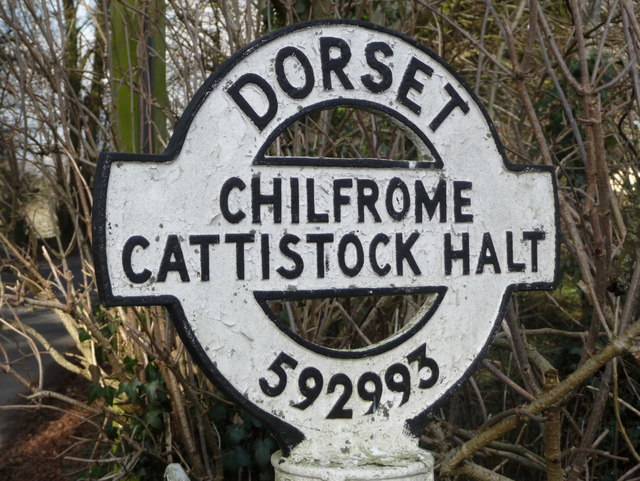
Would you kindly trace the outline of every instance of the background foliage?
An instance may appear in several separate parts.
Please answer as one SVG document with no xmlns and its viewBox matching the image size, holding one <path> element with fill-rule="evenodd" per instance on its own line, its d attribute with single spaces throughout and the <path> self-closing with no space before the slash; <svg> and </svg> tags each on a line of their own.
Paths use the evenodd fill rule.
<svg viewBox="0 0 640 481">
<path fill-rule="evenodd" d="M 438 479 L 640 480 L 640 323 L 637 304 L 640 292 L 640 71 L 640 5 L 630 0 L 413 1 L 339 0 L 54 0 L 3 0 L 0 4 L 0 66 L 4 74 L 0 89 L 0 332 L 14 330 L 33 340 L 27 356 L 46 355 L 92 384 L 87 399 L 71 399 L 44 389 L 41 381 L 24 378 L 4 349 L 0 347 L 0 369 L 18 378 L 31 393 L 32 404 L 54 396 L 71 405 L 81 405 L 97 429 L 88 449 L 84 479 L 159 479 L 167 462 L 180 462 L 194 479 L 272 479 L 269 456 L 277 446 L 262 424 L 236 408 L 193 365 L 164 310 L 157 308 L 101 308 L 96 302 L 91 254 L 91 187 L 99 151 L 161 152 L 183 108 L 207 76 L 233 51 L 267 32 L 292 23 L 315 18 L 361 18 L 401 31 L 436 52 L 461 73 L 490 111 L 512 162 L 553 165 L 559 183 L 562 226 L 562 284 L 555 292 L 518 294 L 511 302 L 500 333 L 482 366 L 434 415 L 420 442 L 436 455 Z M 336 109 L 311 116 L 285 133 L 274 147 L 277 151 L 349 156 L 412 157 L 415 147 L 389 124 L 368 113 Z M 376 342 L 410 318 L 423 299 L 380 298 L 367 305 L 332 299 L 321 305 L 276 305 L 290 323 L 326 323 L 318 343 Z M 68 352 L 59 352 L 23 319 L 28 309 L 50 309 L 64 325 L 76 345 Z M 349 317 L 368 326 L 364 338 L 345 323 Z M 74 274 L 68 261 L 79 258 L 83 269 Z"/>
</svg>

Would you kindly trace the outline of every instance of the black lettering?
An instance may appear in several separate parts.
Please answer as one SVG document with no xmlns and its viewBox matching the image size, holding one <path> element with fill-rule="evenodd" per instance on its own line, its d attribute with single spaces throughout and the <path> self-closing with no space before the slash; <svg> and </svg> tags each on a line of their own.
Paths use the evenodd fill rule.
<svg viewBox="0 0 640 481">
<path fill-rule="evenodd" d="M 370 264 L 374 272 L 380 276 L 385 276 L 390 272 L 391 268 L 390 264 L 388 263 L 381 267 L 380 266 L 377 260 L 377 251 L 378 245 L 382 243 L 386 245 L 390 242 L 390 238 L 386 234 L 378 233 L 372 240 L 369 249 L 369 258 Z"/>
<path fill-rule="evenodd" d="M 538 272 L 538 240 L 545 240 L 546 234 L 544 231 L 524 231 L 523 234 L 523 240 L 527 240 L 531 242 L 531 272 Z"/>
<path fill-rule="evenodd" d="M 375 223 L 381 223 L 381 218 L 376 208 L 376 204 L 379 194 L 378 184 L 374 181 L 369 179 L 357 179 L 357 195 L 358 217 L 358 223 L 364 223 L 364 215 L 365 207 L 368 209 L 372 216 Z M 369 189 L 369 193 L 365 193 L 365 189 Z"/>
<path fill-rule="evenodd" d="M 248 233 L 242 234 L 225 234 L 225 243 L 236 243 L 236 276 L 238 280 L 245 280 L 245 263 L 244 248 L 246 243 L 253 243 L 255 240 L 254 234 Z"/>
<path fill-rule="evenodd" d="M 426 344 L 423 344 L 406 356 L 409 364 L 417 363 L 418 375 L 420 379 L 418 385 L 419 389 L 428 389 L 434 386 L 439 377 L 439 367 L 437 362 L 432 358 L 426 357 Z M 426 368 L 429 370 L 429 377 L 425 379 L 421 377 L 421 371 Z"/>
<path fill-rule="evenodd" d="M 462 240 L 462 249 L 458 250 L 454 250 L 451 243 L 451 233 L 444 233 L 444 253 L 445 275 L 451 275 L 452 271 L 452 264 L 453 260 L 462 260 L 463 264 L 463 275 L 469 275 L 470 271 L 469 246 L 469 234 L 465 232 L 461 234 Z"/>
<path fill-rule="evenodd" d="M 469 106 L 459 95 L 455 89 L 451 84 L 447 83 L 445 89 L 451 98 L 447 104 L 443 108 L 432 121 L 429 126 L 429 127 L 434 133 L 455 108 L 460 108 L 465 115 L 469 112 Z"/>
<path fill-rule="evenodd" d="M 276 374 L 278 378 L 278 382 L 275 386 L 271 386 L 268 382 L 266 378 L 263 377 L 259 379 L 259 384 L 264 394 L 271 397 L 277 397 L 283 393 L 287 384 L 287 374 L 283 366 L 287 366 L 293 370 L 297 367 L 298 363 L 294 358 L 283 352 L 280 352 L 276 359 L 272 362 L 268 369 Z"/>
<path fill-rule="evenodd" d="M 299 223 L 299 213 L 300 209 L 299 196 L 299 182 L 298 178 L 294 177 L 290 178 L 291 198 L 291 222 L 295 224 Z"/>
<path fill-rule="evenodd" d="M 328 213 L 315 213 L 315 195 L 314 178 L 306 178 L 307 196 L 307 221 L 310 223 L 329 223 L 329 217 Z"/>
<path fill-rule="evenodd" d="M 327 389 L 328 394 L 335 392 L 337 386 L 339 385 L 343 386 L 343 390 L 336 402 L 326 417 L 328 419 L 351 419 L 353 416 L 353 410 L 345 407 L 351 396 L 353 391 L 353 386 L 349 377 L 345 374 L 341 373 L 337 373 L 330 378 Z"/>
<path fill-rule="evenodd" d="M 393 177 L 389 183 L 386 194 L 386 208 L 390 217 L 397 221 L 403 220 L 406 216 L 410 207 L 410 196 L 408 188 L 404 182 L 399 177 Z M 402 207 L 400 211 L 395 211 L 394 200 L 395 191 L 399 189 L 402 193 Z"/>
<path fill-rule="evenodd" d="M 340 268 L 344 274 L 350 277 L 356 276 L 362 269 L 364 262 L 364 254 L 362 245 L 357 235 L 353 233 L 349 233 L 342 237 L 339 243 L 338 250 L 338 261 Z M 355 249 L 355 256 L 356 260 L 354 265 L 351 267 L 347 266 L 346 261 L 346 251 L 349 244 L 353 245 Z"/>
<path fill-rule="evenodd" d="M 412 58 L 404 74 L 400 85 L 398 89 L 397 100 L 406 107 L 417 115 L 419 115 L 421 111 L 421 106 L 420 106 L 410 99 L 408 97 L 409 90 L 413 89 L 419 93 L 423 91 L 424 85 L 415 78 L 415 75 L 419 70 L 429 77 L 433 74 L 433 69 L 421 61 L 412 56 Z"/>
<path fill-rule="evenodd" d="M 246 215 L 242 210 L 232 213 L 229 208 L 229 196 L 232 189 L 237 189 L 242 191 L 246 188 L 246 184 L 239 177 L 232 177 L 225 181 L 221 189 L 220 198 L 220 209 L 223 216 L 228 222 L 235 224 L 240 222 Z"/>
<path fill-rule="evenodd" d="M 506 231 L 507 256 L 507 264 L 509 272 L 521 272 L 525 271 L 525 267 L 526 267 L 524 263 L 514 263 L 513 246 L 513 233 L 510 231 Z"/>
<path fill-rule="evenodd" d="M 385 382 L 390 391 L 397 393 L 401 393 L 402 397 L 399 406 L 401 406 L 409 400 L 411 392 L 411 375 L 409 369 L 404 364 L 398 363 L 394 363 L 386 370 L 385 377 Z M 400 379 L 396 379 L 399 375 Z"/>
<path fill-rule="evenodd" d="M 472 182 L 466 181 L 454 181 L 453 183 L 454 217 L 454 221 L 457 223 L 469 223 L 473 222 L 473 214 L 466 214 L 462 213 L 462 208 L 471 205 L 471 199 L 467 197 L 462 197 L 462 191 L 467 190 L 471 190 L 472 186 Z"/>
<path fill-rule="evenodd" d="M 274 223 L 281 223 L 282 217 L 282 199 L 281 178 L 273 178 L 273 195 L 262 194 L 260 190 L 261 181 L 260 177 L 253 177 L 251 183 L 252 205 L 252 211 L 253 223 L 261 224 L 261 205 L 272 205 L 273 209 Z"/>
<path fill-rule="evenodd" d="M 307 234 L 306 239 L 307 243 L 316 243 L 317 275 L 318 278 L 325 278 L 325 270 L 328 270 L 328 259 L 325 254 L 325 244 L 334 241 L 334 235 L 329 233 L 325 233 L 323 234 Z"/>
<path fill-rule="evenodd" d="M 403 261 L 406 261 L 415 275 L 420 275 L 421 271 L 414 258 L 411 249 L 419 237 L 419 232 L 412 232 L 406 242 L 403 242 L 403 237 L 402 233 L 396 233 L 396 266 L 398 275 L 403 275 Z"/>
<path fill-rule="evenodd" d="M 141 272 L 134 272 L 131 259 L 133 251 L 137 246 L 146 249 L 149 245 L 149 241 L 143 236 L 136 235 L 129 238 L 125 243 L 122 254 L 122 263 L 125 274 L 130 281 L 134 283 L 139 284 L 146 282 L 151 277 L 152 273 L 146 268 Z"/>
<path fill-rule="evenodd" d="M 183 252 L 181 248 L 180 241 L 177 235 L 168 235 L 163 255 L 158 272 L 157 281 L 160 282 L 165 282 L 169 271 L 174 271 L 179 273 L 182 282 L 189 282 L 189 277 L 184 259 Z"/>
<path fill-rule="evenodd" d="M 493 267 L 494 273 L 501 273 L 497 255 L 495 249 L 490 233 L 486 232 L 482 234 L 483 236 L 482 244 L 477 267 L 476 274 L 480 274 L 484 272 L 484 266 L 487 264 L 491 264 Z"/>
<path fill-rule="evenodd" d="M 270 278 L 270 257 L 269 234 L 261 234 L 261 255 L 262 275 L 262 279 L 265 280 Z"/>
<path fill-rule="evenodd" d="M 351 188 L 353 184 L 352 179 L 335 179 L 333 182 L 333 200 L 334 216 L 335 222 L 341 222 L 341 206 L 349 204 L 351 197 L 347 195 L 343 195 L 341 192 L 341 189 L 346 188 Z"/>
<path fill-rule="evenodd" d="M 379 375 L 373 372 L 365 372 L 359 379 L 357 385 L 358 394 L 362 400 L 372 402 L 366 414 L 373 414 L 377 409 L 379 405 L 383 390 L 382 381 Z"/>
<path fill-rule="evenodd" d="M 322 392 L 323 384 L 323 377 L 321 371 L 314 367 L 310 366 L 302 370 L 298 379 L 298 386 L 300 393 L 306 398 L 301 401 L 292 405 L 292 407 L 303 410 L 312 405 Z M 310 379 L 312 382 L 311 387 L 309 384 Z"/>
<path fill-rule="evenodd" d="M 376 53 L 381 51 L 385 58 L 389 57 L 393 55 L 393 51 L 389 45 L 384 42 L 374 42 L 367 44 L 365 50 L 365 57 L 368 65 L 379 74 L 381 80 L 375 81 L 372 75 L 368 74 L 361 76 L 361 81 L 366 88 L 373 93 L 379 93 L 388 89 L 391 85 L 393 80 L 392 71 L 389 67 L 377 59 Z"/>
<path fill-rule="evenodd" d="M 261 132 L 274 117 L 277 111 L 277 100 L 276 95 L 272 87 L 268 84 L 266 80 L 256 74 L 248 73 L 243 75 L 233 84 L 227 90 L 227 92 L 244 113 L 254 124 Z M 267 111 L 262 115 L 258 114 L 241 93 L 241 89 L 248 84 L 252 84 L 260 89 L 266 96 L 268 103 Z"/>
<path fill-rule="evenodd" d="M 301 240 L 298 236 L 291 234 L 284 234 L 280 241 L 279 247 L 282 254 L 290 259 L 294 262 L 294 267 L 291 269 L 287 269 L 281 266 L 276 271 L 283 277 L 287 279 L 294 279 L 299 277 L 303 271 L 304 267 L 304 263 L 302 257 L 288 246 L 291 244 L 296 245 Z"/>
<path fill-rule="evenodd" d="M 275 60 L 275 67 L 276 77 L 279 85 L 288 96 L 294 99 L 303 99 L 308 96 L 313 88 L 315 81 L 313 70 L 310 62 L 304 53 L 297 48 L 289 46 L 281 49 L 278 53 Z M 305 78 L 304 85 L 300 87 L 296 87 L 290 83 L 287 78 L 284 66 L 285 60 L 293 56 L 302 68 Z"/>
<path fill-rule="evenodd" d="M 191 235 L 189 238 L 190 245 L 196 245 L 200 246 L 200 256 L 201 272 L 200 281 L 210 281 L 210 264 L 209 245 L 218 244 L 220 240 L 219 235 Z"/>
<path fill-rule="evenodd" d="M 415 213 L 416 223 L 420 223 L 423 222 L 423 207 L 426 211 L 430 221 L 436 212 L 436 209 L 439 205 L 439 222 L 442 223 L 446 222 L 446 183 L 444 179 L 440 179 L 432 198 L 427 193 L 421 180 L 416 180 L 415 185 Z"/>
<path fill-rule="evenodd" d="M 334 72 L 336 76 L 340 81 L 344 89 L 354 89 L 353 85 L 343 70 L 351 58 L 351 52 L 349 46 L 343 39 L 332 37 L 320 37 L 320 50 L 323 79 L 323 86 L 325 90 L 332 90 L 331 72 Z M 334 47 L 339 50 L 339 57 L 331 58 L 331 51 Z"/>
</svg>

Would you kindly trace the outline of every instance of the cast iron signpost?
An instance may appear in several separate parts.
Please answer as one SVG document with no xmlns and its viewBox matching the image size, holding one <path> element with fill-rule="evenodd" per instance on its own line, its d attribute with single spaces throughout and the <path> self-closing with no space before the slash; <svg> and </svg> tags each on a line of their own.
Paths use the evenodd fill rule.
<svg viewBox="0 0 640 481">
<path fill-rule="evenodd" d="M 208 79 L 186 109 L 165 153 L 158 156 L 105 153 L 100 158 L 95 189 L 94 235 L 96 264 L 102 299 L 106 305 L 167 305 L 186 346 L 215 384 L 271 426 L 288 458 L 316 462 L 395 465 L 428 459 L 417 450 L 417 439 L 431 409 L 469 375 L 497 328 L 512 291 L 553 288 L 557 278 L 558 225 L 554 177 L 551 169 L 508 164 L 490 119 L 472 92 L 448 65 L 424 47 L 396 33 L 365 23 L 325 21 L 299 25 L 273 33 L 241 50 Z M 408 326 L 382 342 L 356 350 L 337 350 L 315 345 L 281 325 L 269 309 L 269 300 L 430 293 L 433 301 L 422 308 Z M 374 111 L 396 121 L 421 150 L 421 160 L 352 159 L 268 156 L 269 145 L 294 121 L 317 110 L 344 106 Z"/>
</svg>

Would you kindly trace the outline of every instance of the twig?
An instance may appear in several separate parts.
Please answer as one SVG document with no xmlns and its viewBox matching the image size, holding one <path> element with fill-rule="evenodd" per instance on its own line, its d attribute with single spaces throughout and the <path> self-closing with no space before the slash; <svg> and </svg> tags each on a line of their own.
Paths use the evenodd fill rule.
<svg viewBox="0 0 640 481">
<path fill-rule="evenodd" d="M 368 346 L 372 344 L 372 341 L 365 335 L 357 324 L 349 314 L 344 308 L 340 302 L 335 303 L 336 306 L 350 323 L 359 336 L 365 343 Z"/>
<path fill-rule="evenodd" d="M 469 477 L 469 478 L 480 481 L 513 481 L 512 479 L 501 475 L 479 465 L 470 462 L 466 462 L 456 469 L 456 474 Z"/>
<path fill-rule="evenodd" d="M 29 346 L 36 360 L 38 367 L 38 383 L 37 388 L 42 388 L 43 384 L 43 379 L 44 373 L 41 354 L 32 338 L 34 330 L 30 327 L 21 323 L 20 326 L 22 330 L 18 329 L 4 319 L 0 317 L 0 323 L 6 326 L 25 340 Z M 18 378 L 16 373 L 11 369 L 6 372 L 13 372 L 14 377 Z M 27 335 L 28 332 L 31 336 Z"/>
<path fill-rule="evenodd" d="M 541 466 L 544 466 L 544 459 L 540 456 L 528 450 L 524 447 L 518 444 L 498 441 L 494 441 L 487 445 L 490 448 L 500 451 L 505 451 L 517 454 L 522 457 L 524 457 L 536 463 Z M 455 434 L 467 440 L 474 438 L 475 433 L 471 431 L 459 428 L 455 429 Z M 449 429 L 453 429 L 451 426 Z"/>
<path fill-rule="evenodd" d="M 629 351 L 632 342 L 640 333 L 640 319 L 630 326 L 622 336 L 613 339 L 599 352 L 594 355 L 556 387 L 540 395 L 536 400 L 521 408 L 521 413 L 538 414 L 548 407 L 562 401 L 579 386 L 613 358 Z M 477 451 L 517 426 L 520 422 L 518 416 L 513 415 L 479 434 L 473 439 L 448 453 L 439 466 L 440 476 L 450 476 L 458 465 Z"/>
<path fill-rule="evenodd" d="M 524 329 L 522 332 L 529 336 L 559 336 L 582 339 L 586 335 L 586 331 L 569 331 L 560 329 L 550 328 L 540 328 L 536 329 Z"/>
<path fill-rule="evenodd" d="M 476 40 L 457 23 L 453 21 L 447 16 L 438 11 L 437 9 L 423 0 L 415 0 L 421 5 L 431 11 L 435 15 L 444 20 L 448 23 L 468 40 L 481 52 L 494 63 L 494 65 L 505 73 L 509 72 L 507 68 L 503 65 L 480 43 Z"/>
<path fill-rule="evenodd" d="M 623 457 L 614 455 L 607 451 L 591 448 L 587 448 L 571 447 L 571 448 L 563 452 L 562 455 L 563 458 L 570 456 L 577 452 L 583 452 L 587 454 L 602 456 L 621 461 L 628 462 L 630 459 Z"/>
<path fill-rule="evenodd" d="M 535 396 L 540 392 L 540 387 L 532 371 L 527 350 L 525 339 L 519 324 L 514 302 L 512 299 L 507 308 L 505 319 L 511 334 L 510 339 L 512 343 L 513 349 L 518 366 L 527 391 Z"/>
<path fill-rule="evenodd" d="M 639 410 L 626 401 L 619 397 L 618 398 L 618 403 L 619 403 L 627 409 L 632 412 L 636 415 L 640 417 L 640 410 Z M 593 391 L 598 392 L 599 390 L 598 388 L 594 386 L 588 385 L 586 388 Z M 608 396 L 612 398 L 612 394 L 608 394 L 610 395 Z"/>
<path fill-rule="evenodd" d="M 544 454 L 546 463 L 547 481 L 563 481 L 565 478 L 561 460 L 561 441 L 562 409 L 557 403 L 544 410 L 544 415 L 546 419 L 543 432 L 544 440 Z M 543 383 L 543 391 L 547 392 L 557 387 L 559 383 L 559 377 L 558 372 L 539 351 L 529 346 L 528 349 L 528 354 L 533 363 L 542 375 Z"/>
<path fill-rule="evenodd" d="M 23 303 L 31 306 L 44 308 L 49 309 L 56 309 L 65 312 L 69 312 L 72 308 L 69 304 L 66 305 L 56 301 L 44 300 L 35 298 L 20 296 L 13 294 L 4 294 L 4 298 L 9 301 L 13 301 L 19 305 Z"/>
<path fill-rule="evenodd" d="M 536 397 L 528 392 L 523 388 L 517 384 L 510 378 L 499 370 L 492 362 L 485 359 L 482 361 L 482 365 L 486 368 L 495 376 L 506 385 L 522 397 L 527 400 L 532 401 L 536 399 Z"/>
<path fill-rule="evenodd" d="M 613 358 L 613 382 L 614 384 L 613 388 L 614 412 L 619 431 L 621 433 L 626 444 L 633 457 L 635 458 L 636 462 L 640 463 L 640 457 L 633 444 L 622 421 L 620 414 L 618 391 L 617 359 L 618 358 Z"/>
</svg>

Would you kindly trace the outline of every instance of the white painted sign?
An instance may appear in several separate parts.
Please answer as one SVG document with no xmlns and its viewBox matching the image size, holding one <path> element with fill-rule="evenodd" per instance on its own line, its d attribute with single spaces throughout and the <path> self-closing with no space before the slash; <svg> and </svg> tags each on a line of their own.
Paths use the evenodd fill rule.
<svg viewBox="0 0 640 481">
<path fill-rule="evenodd" d="M 264 420 L 277 433 L 283 446 L 311 456 L 341 452 L 395 455 L 414 447 L 429 410 L 469 374 L 498 326 L 510 294 L 516 290 L 553 288 L 556 282 L 559 238 L 554 175 L 549 168 L 509 165 L 487 113 L 457 74 L 436 55 L 406 37 L 370 24 L 325 21 L 299 25 L 269 35 L 237 53 L 206 81 L 186 110 L 165 153 L 156 157 L 107 152 L 100 157 L 95 193 L 94 235 L 96 264 L 103 302 L 109 305 L 168 305 L 187 347 L 216 385 Z M 379 344 L 356 350 L 336 350 L 314 345 L 279 325 L 267 305 L 268 300 L 403 294 L 436 293 L 434 305 L 423 308 L 409 326 Z M 424 160 L 353 159 L 270 157 L 265 152 L 277 136 L 296 120 L 312 112 L 341 105 L 375 111 L 395 120 L 421 149 Z"/>
</svg>

